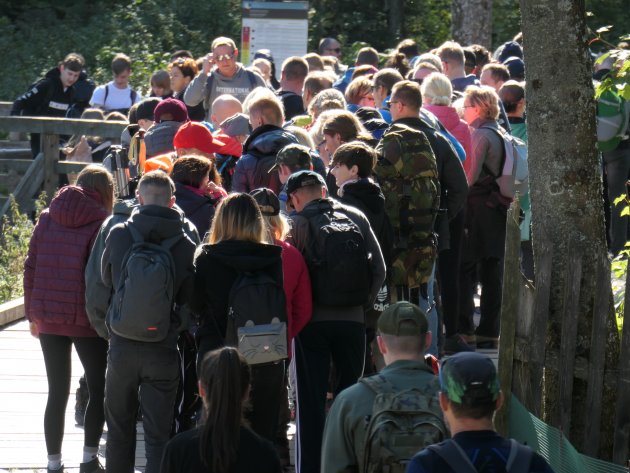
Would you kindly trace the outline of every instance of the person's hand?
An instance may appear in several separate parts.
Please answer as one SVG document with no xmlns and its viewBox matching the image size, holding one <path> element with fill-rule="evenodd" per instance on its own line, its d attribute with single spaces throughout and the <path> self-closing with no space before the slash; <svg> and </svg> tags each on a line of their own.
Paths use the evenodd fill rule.
<svg viewBox="0 0 630 473">
<path fill-rule="evenodd" d="M 213 53 L 209 53 L 204 57 L 203 62 L 202 70 L 204 74 L 208 75 L 210 72 L 214 64 Z"/>
<path fill-rule="evenodd" d="M 36 323 L 34 322 L 30 322 L 29 325 L 29 329 L 32 336 L 36 338 L 39 338 L 39 330 Z"/>
</svg>

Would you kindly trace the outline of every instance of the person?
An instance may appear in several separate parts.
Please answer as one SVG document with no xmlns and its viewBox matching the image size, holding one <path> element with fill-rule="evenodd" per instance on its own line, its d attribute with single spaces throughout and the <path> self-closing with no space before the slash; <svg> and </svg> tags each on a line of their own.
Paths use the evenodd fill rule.
<svg viewBox="0 0 630 473">
<path fill-rule="evenodd" d="M 220 129 L 220 124 L 230 117 L 243 112 L 243 108 L 241 102 L 235 97 L 229 94 L 224 94 L 217 97 L 212 103 L 212 113 L 210 116 L 211 131 L 215 132 Z"/>
<path fill-rule="evenodd" d="M 144 135 L 144 141 L 146 148 L 146 155 L 147 159 L 174 151 L 175 147 L 173 142 L 174 138 L 182 124 L 189 121 L 186 105 L 181 101 L 173 98 L 167 98 L 159 102 L 154 110 L 154 124 L 148 129 Z"/>
<path fill-rule="evenodd" d="M 249 428 L 244 421 L 245 405 L 249 399 L 252 386 L 251 370 L 243 356 L 233 347 L 223 347 L 206 354 L 199 365 L 199 393 L 204 405 L 202 425 L 195 429 L 179 434 L 169 441 L 166 446 L 159 473 L 249 473 L 253 472 L 266 473 L 281 473 L 282 469 L 279 459 L 272 445 Z"/>
<path fill-rule="evenodd" d="M 85 162 L 102 162 L 112 144 L 112 140 L 107 140 L 98 136 L 72 135 L 66 143 L 62 151 L 66 156 L 66 160 L 70 161 Z M 88 108 L 82 113 L 80 118 L 84 119 L 105 121 L 105 117 L 101 109 L 92 109 Z"/>
<path fill-rule="evenodd" d="M 467 335 L 470 341 L 476 341 L 478 348 L 495 348 L 498 342 L 502 288 L 502 270 L 505 240 L 506 212 L 511 200 L 501 194 L 497 179 L 501 175 L 503 158 L 505 150 L 497 119 L 499 114 L 498 97 L 493 88 L 470 86 L 464 93 L 464 119 L 472 128 L 472 146 L 471 167 L 467 177 L 470 187 L 466 208 L 465 229 L 460 277 L 460 295 L 459 328 L 462 334 Z M 472 318 L 474 309 L 474 296 L 478 280 L 482 287 L 480 304 L 481 316 L 479 326 L 475 329 Z"/>
<path fill-rule="evenodd" d="M 332 56 L 338 59 L 341 59 L 342 53 L 341 45 L 337 39 L 331 37 L 327 37 L 320 40 L 318 47 L 318 51 L 321 56 Z"/>
<path fill-rule="evenodd" d="M 345 90 L 345 96 L 348 111 L 355 113 L 360 107 L 366 107 L 375 108 L 375 101 L 372 92 L 372 81 L 369 77 L 361 76 L 352 80 L 347 86 Z"/>
<path fill-rule="evenodd" d="M 313 157 L 309 148 L 301 144 L 293 143 L 287 145 L 277 152 L 275 163 L 272 167 L 269 172 L 277 172 L 282 188 L 278 196 L 280 204 L 280 208 L 284 213 L 292 209 L 287 208 L 288 196 L 286 192 L 286 183 L 289 177 L 296 172 L 303 170 L 313 170 Z"/>
<path fill-rule="evenodd" d="M 443 440 L 447 437 L 447 430 L 439 407 L 438 394 L 439 387 L 437 378 L 425 361 L 424 352 L 430 344 L 431 335 L 425 313 L 417 306 L 408 302 L 398 302 L 385 309 L 378 321 L 377 343 L 385 361 L 385 367 L 377 374 L 360 380 L 340 393 L 334 401 L 326 419 L 322 450 L 322 472 L 332 473 L 373 471 L 367 467 L 378 463 L 383 468 L 376 471 L 395 471 L 411 459 L 418 448 Z M 407 407 L 412 403 L 423 406 L 423 421 L 433 424 L 432 428 L 415 432 L 404 437 L 411 441 L 402 448 L 392 442 L 393 449 L 388 451 L 389 458 L 380 457 L 381 450 L 375 447 L 371 426 L 378 408 L 374 403 L 381 392 L 387 392 L 387 396 L 404 396 Z M 402 404 L 390 406 L 399 418 L 408 416 L 412 420 L 415 414 L 405 414 Z M 387 385 L 387 391 L 374 391 L 379 388 Z M 388 433 L 395 438 L 395 428 Z M 384 444 L 388 441 L 381 439 Z"/>
<path fill-rule="evenodd" d="M 492 58 L 490 53 L 487 48 L 481 45 L 477 44 L 468 45 L 468 49 L 474 53 L 475 57 L 475 68 L 471 73 L 476 75 L 478 79 L 482 69 L 486 64 L 490 63 Z"/>
<path fill-rule="evenodd" d="M 392 89 L 395 84 L 403 80 L 403 76 L 396 69 L 390 68 L 385 68 L 376 73 L 373 77 L 373 83 L 372 92 L 375 103 L 384 120 L 390 125 L 392 122 L 392 118 L 387 101 L 389 100 Z"/>
<path fill-rule="evenodd" d="M 197 332 L 198 360 L 202 360 L 206 353 L 230 343 L 228 330 L 231 302 L 231 290 L 242 272 L 248 272 L 263 275 L 282 287 L 283 277 L 281 256 L 282 248 L 273 244 L 257 203 L 250 195 L 243 193 L 232 193 L 222 200 L 218 207 L 206 242 L 198 251 L 195 258 L 195 272 L 191 309 L 200 316 L 200 327 Z M 253 431 L 272 442 L 275 437 L 285 378 L 284 360 L 253 365 L 251 409 L 248 417 Z"/>
<path fill-rule="evenodd" d="M 74 87 L 82 76 L 84 81 L 88 78 L 82 71 L 84 67 L 84 60 L 82 56 L 76 53 L 69 53 L 58 66 L 48 71 L 44 77 L 30 86 L 28 91 L 15 100 L 10 111 L 10 116 L 37 116 L 64 117 L 73 103 L 74 95 Z M 34 158 L 40 153 L 41 147 L 39 134 L 34 133 L 30 134 L 31 151 Z"/>
<path fill-rule="evenodd" d="M 511 471 L 510 465 L 518 466 L 518 471 L 525 471 L 531 473 L 553 473 L 552 469 L 543 458 L 528 447 L 501 436 L 494 430 L 493 423 L 494 413 L 501 408 L 504 398 L 493 361 L 487 356 L 473 352 L 462 352 L 454 355 L 442 361 L 439 376 L 440 387 L 439 403 L 451 432 L 452 438 L 436 445 L 429 446 L 418 453 L 407 466 L 406 473 L 463 473 L 479 471 Z"/>
<path fill-rule="evenodd" d="M 320 472 L 320 455 L 331 357 L 338 379 L 335 394 L 356 382 L 363 372 L 365 345 L 364 309 L 373 304 L 385 279 L 385 265 L 379 245 L 366 217 L 358 210 L 325 197 L 327 189 L 323 178 L 315 171 L 301 171 L 289 176 L 286 188 L 292 207 L 297 211 L 291 216 L 293 224 L 290 242 L 302 253 L 309 267 L 314 298 L 312 319 L 296 338 L 297 404 L 297 424 L 299 452 L 298 462 L 301 473 Z M 323 228 L 333 219 L 340 224 L 338 228 L 352 229 L 352 235 L 340 235 L 341 231 L 335 231 L 337 240 L 347 241 L 343 248 L 355 248 L 359 251 L 342 251 L 333 259 L 329 253 L 313 255 L 311 247 L 326 247 Z M 325 258 L 327 262 L 323 264 L 314 262 Z"/>
<path fill-rule="evenodd" d="M 459 43 L 452 41 L 447 41 L 438 48 L 436 54 L 440 57 L 442 64 L 443 72 L 450 80 L 455 91 L 462 92 L 470 85 L 479 85 L 479 81 L 474 74 L 466 75 L 465 68 L 465 57 L 463 49 Z"/>
<path fill-rule="evenodd" d="M 107 396 L 106 413 L 108 432 L 106 455 L 106 469 L 112 473 L 130 473 L 134 472 L 136 438 L 135 427 L 139 403 L 141 408 L 145 442 L 146 472 L 158 473 L 164 448 L 170 436 L 180 374 L 180 360 L 177 348 L 178 333 L 187 326 L 175 304 L 180 307 L 189 301 L 194 274 L 193 259 L 196 244 L 185 232 L 186 225 L 183 213 L 175 208 L 174 183 L 162 170 L 144 173 L 138 184 L 136 195 L 140 205 L 125 223 L 114 226 L 108 234 L 102 259 L 101 274 L 103 285 L 115 289 L 107 316 L 110 332 L 110 345 L 107 362 L 106 389 Z M 171 244 L 167 250 L 172 256 L 172 298 L 164 298 L 164 287 L 159 302 L 149 294 L 120 295 L 120 289 L 130 290 L 129 277 L 122 286 L 121 279 L 131 269 L 126 256 L 138 238 L 137 234 L 147 242 L 158 244 L 166 242 Z M 147 303 L 152 303 L 151 311 L 162 310 L 170 313 L 171 317 L 163 326 L 163 339 L 158 341 L 142 341 L 114 332 L 111 327 L 112 320 L 124 320 L 124 314 L 119 308 L 134 303 L 128 299 L 133 298 L 147 311 Z M 137 320 L 149 318 L 153 314 L 141 314 L 136 309 Z"/>
<path fill-rule="evenodd" d="M 173 93 L 173 98 L 184 101 L 184 94 L 190 83 L 198 73 L 198 68 L 194 59 L 187 57 L 180 57 L 174 59 L 168 66 L 170 81 L 170 87 Z M 202 103 L 193 106 L 187 105 L 188 114 L 190 119 L 194 121 L 204 121 L 206 114 Z"/>
<path fill-rule="evenodd" d="M 81 473 L 104 472 L 97 457 L 99 443 L 104 427 L 104 400 L 107 342 L 98 336 L 86 316 L 84 272 L 92 244 L 101 224 L 112 211 L 114 192 L 112 178 L 103 167 L 91 165 L 83 169 L 79 175 L 76 184 L 64 187 L 57 192 L 48 208 L 42 212 L 34 230 L 24 268 L 25 315 L 29 323 L 31 334 L 39 339 L 45 362 L 49 390 L 44 419 L 45 438 L 48 455 L 48 472 L 63 472 L 62 447 L 65 411 L 69 396 L 71 377 L 71 349 L 74 344 L 84 369 L 90 398 L 85 413 L 83 459 L 79 469 Z"/>
<path fill-rule="evenodd" d="M 243 154 L 236 163 L 232 180 L 232 190 L 236 192 L 249 192 L 255 188 L 264 187 L 270 188 L 276 193 L 280 191 L 280 184 L 277 173 L 269 173 L 270 168 L 274 165 L 277 152 L 289 143 L 297 143 L 297 139 L 291 134 L 282 128 L 284 121 L 284 111 L 280 99 L 271 92 L 265 89 L 261 89 L 252 93 L 252 97 L 249 103 L 249 119 L 252 130 L 251 134 L 243 145 Z"/>
<path fill-rule="evenodd" d="M 320 71 L 324 71 L 324 64 L 321 56 L 314 52 L 304 54 L 306 55 L 302 56 L 307 62 L 309 66 L 309 72 Z"/>
<path fill-rule="evenodd" d="M 173 96 L 173 92 L 170 86 L 170 76 L 168 70 L 159 70 L 151 75 L 150 82 L 151 92 L 150 96 L 154 97 L 158 97 L 163 99 L 168 98 Z"/>
<path fill-rule="evenodd" d="M 254 59 L 251 64 L 250 69 L 258 73 L 262 77 L 264 81 L 266 86 L 270 87 L 271 67 L 271 63 L 265 58 L 260 57 Z"/>
<path fill-rule="evenodd" d="M 244 68 L 242 64 L 237 62 L 238 50 L 233 40 L 225 37 L 218 37 L 213 40 L 211 47 L 212 52 L 204 57 L 202 70 L 190 83 L 184 94 L 184 101 L 189 106 L 194 106 L 202 102 L 206 112 L 206 118 L 208 122 L 212 114 L 212 104 L 219 95 L 230 94 L 242 102 L 251 91 L 258 87 L 266 87 L 263 78 L 258 74 Z"/>
<path fill-rule="evenodd" d="M 377 51 L 371 47 L 362 47 L 357 53 L 354 67 L 348 67 L 343 76 L 338 79 L 332 86 L 344 94 L 350 82 L 356 78 L 355 72 L 356 74 L 357 69 L 369 67 L 375 69 L 377 72 L 379 64 L 379 56 Z"/>
<path fill-rule="evenodd" d="M 291 120 L 294 116 L 302 115 L 306 113 L 302 96 L 305 80 L 309 72 L 308 63 L 302 58 L 298 56 L 293 56 L 286 59 L 282 65 L 281 72 L 280 89 L 276 92 L 282 101 L 286 120 Z"/>
<path fill-rule="evenodd" d="M 311 103 L 317 94 L 324 90 L 331 88 L 333 83 L 329 75 L 321 71 L 314 71 L 309 67 L 309 73 L 305 80 L 302 95 L 303 105 L 305 110 L 309 109 Z M 308 119 L 297 120 L 302 117 L 296 117 L 295 123 L 299 126 L 306 126 L 312 123 L 311 117 Z"/>
<path fill-rule="evenodd" d="M 132 72 L 130 59 L 126 54 L 119 53 L 114 56 L 111 65 L 113 80 L 105 85 L 99 86 L 95 89 L 89 104 L 93 107 L 102 109 L 106 112 L 115 111 L 119 111 L 126 116 L 131 106 L 142 100 L 142 96 L 129 86 L 129 79 Z"/>
<path fill-rule="evenodd" d="M 493 87 L 497 93 L 505 82 L 511 79 L 508 68 L 504 64 L 491 63 L 486 65 L 481 69 L 480 80 L 481 85 Z"/>
<path fill-rule="evenodd" d="M 272 54 L 270 50 L 264 48 L 262 49 L 258 49 L 254 54 L 253 58 L 255 60 L 260 58 L 266 60 L 270 65 L 270 72 L 268 82 L 272 90 L 276 90 L 280 88 L 280 85 L 276 77 L 276 68 L 275 61 Z"/>
</svg>

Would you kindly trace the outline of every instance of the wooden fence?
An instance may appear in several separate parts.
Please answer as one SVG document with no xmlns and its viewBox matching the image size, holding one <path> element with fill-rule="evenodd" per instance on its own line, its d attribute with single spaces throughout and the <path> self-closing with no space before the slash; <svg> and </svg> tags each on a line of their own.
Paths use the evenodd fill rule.
<svg viewBox="0 0 630 473">
<path fill-rule="evenodd" d="M 560 330 L 560 348 L 551 350 L 546 345 L 548 322 L 551 275 L 553 256 L 551 244 L 543 245 L 536 257 L 535 287 L 521 274 L 519 261 L 520 235 L 518 220 L 519 210 L 516 202 L 508 212 L 506 239 L 499 359 L 499 370 L 502 388 L 506 398 L 506 406 L 497 415 L 497 427 L 502 434 L 508 432 L 508 414 L 511 395 L 515 394 L 528 410 L 541 418 L 543 383 L 544 376 L 553 374 L 558 381 L 559 405 L 549 410 L 552 424 L 569 434 L 573 416 L 582 415 L 585 421 L 584 438 L 571 440 L 581 452 L 594 457 L 599 456 L 603 395 L 605 388 L 614 389 L 617 395 L 613 455 L 614 463 L 627 465 L 630 435 L 630 323 L 623 325 L 619 367 L 606 366 L 605 359 L 607 320 L 612 299 L 609 261 L 605 254 L 598 262 L 595 277 L 596 283 L 589 354 L 588 358 L 576 351 L 582 261 L 580 252 L 572 252 L 566 270 Z M 573 411 L 572 394 L 575 379 L 586 384 L 586 410 L 579 413 Z M 630 320 L 630 291 L 625 292 L 625 320 Z"/>
<path fill-rule="evenodd" d="M 0 159 L 0 173 L 14 170 L 24 174 L 21 180 L 12 193 L 22 211 L 29 212 L 33 209 L 34 199 L 42 188 L 45 192 L 49 201 L 55 193 L 59 183 L 59 175 L 80 171 L 87 164 L 59 161 L 59 135 L 77 135 L 98 136 L 106 138 L 119 138 L 125 126 L 121 123 L 92 120 L 39 117 L 20 117 L 0 116 L 0 131 L 26 133 L 39 133 L 41 137 L 41 153 L 34 159 Z M 0 209 L 0 218 L 6 213 L 11 203 L 7 200 Z"/>
</svg>

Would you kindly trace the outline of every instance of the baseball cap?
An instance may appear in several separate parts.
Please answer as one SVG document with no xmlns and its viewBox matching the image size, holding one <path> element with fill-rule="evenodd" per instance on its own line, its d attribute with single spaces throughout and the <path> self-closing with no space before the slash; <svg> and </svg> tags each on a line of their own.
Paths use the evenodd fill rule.
<svg viewBox="0 0 630 473">
<path fill-rule="evenodd" d="M 275 164 L 269 169 L 269 173 L 273 171 L 281 164 L 291 167 L 297 166 L 303 169 L 310 166 L 311 162 L 311 157 L 308 146 L 292 143 L 283 147 L 277 154 Z"/>
<path fill-rule="evenodd" d="M 442 361 L 439 377 L 441 391 L 452 401 L 461 404 L 466 402 L 474 405 L 497 400 L 500 390 L 500 386 L 495 365 L 489 357 L 475 352 L 460 352 Z"/>
<path fill-rule="evenodd" d="M 256 201 L 261 211 L 262 215 L 267 216 L 275 216 L 279 214 L 280 210 L 280 204 L 278 196 L 270 189 L 266 188 L 259 188 L 251 191 L 250 194 Z"/>
<path fill-rule="evenodd" d="M 428 333 L 428 321 L 425 313 L 416 305 L 406 301 L 401 301 L 390 305 L 383 311 L 378 320 L 377 326 L 380 333 L 388 335 L 401 336 L 416 336 Z"/>
<path fill-rule="evenodd" d="M 214 153 L 219 151 L 226 144 L 221 141 L 212 135 L 208 128 L 199 122 L 190 121 L 181 125 L 178 130 L 173 139 L 173 144 L 175 148 L 194 148 L 205 153 Z"/>
<path fill-rule="evenodd" d="M 238 113 L 222 121 L 219 126 L 223 132 L 227 135 L 232 137 L 251 134 L 251 129 L 248 116 L 242 113 Z"/>
<path fill-rule="evenodd" d="M 162 101 L 158 98 L 148 98 L 141 101 L 138 105 L 136 111 L 136 120 L 143 119 L 154 121 L 154 112 L 157 105 Z"/>
<path fill-rule="evenodd" d="M 188 121 L 189 118 L 186 106 L 182 101 L 172 98 L 168 98 L 159 102 L 155 108 L 154 112 L 155 122 L 160 123 L 163 115 L 168 114 L 172 115 L 172 121 L 181 122 Z"/>
<path fill-rule="evenodd" d="M 498 61 L 504 63 L 507 58 L 514 57 L 523 58 L 523 53 L 522 46 L 517 42 L 513 41 L 509 41 L 504 43 L 501 48 L 499 54 L 497 58 Z"/>
<path fill-rule="evenodd" d="M 290 195 L 299 189 L 305 187 L 318 185 L 326 188 L 326 183 L 321 175 L 314 171 L 304 170 L 303 171 L 299 171 L 291 175 L 287 181 L 286 188 L 287 195 Z"/>
<path fill-rule="evenodd" d="M 508 68 L 511 78 L 517 80 L 524 78 L 525 74 L 525 66 L 524 61 L 520 58 L 514 56 L 504 60 L 503 64 Z"/>
</svg>

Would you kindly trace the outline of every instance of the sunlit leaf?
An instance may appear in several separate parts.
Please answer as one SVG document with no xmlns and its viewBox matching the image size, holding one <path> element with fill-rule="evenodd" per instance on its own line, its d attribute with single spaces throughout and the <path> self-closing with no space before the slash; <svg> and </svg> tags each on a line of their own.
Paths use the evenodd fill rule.
<svg viewBox="0 0 630 473">
<path fill-rule="evenodd" d="M 606 25 L 608 26 L 600 27 L 600 28 L 596 30 L 596 33 L 600 34 L 608 32 L 613 28 L 613 25 Z"/>
<path fill-rule="evenodd" d="M 620 214 L 622 216 L 626 216 L 630 215 L 630 206 L 629 208 L 628 206 L 623 208 Z"/>
<path fill-rule="evenodd" d="M 625 201 L 626 197 L 625 195 L 621 195 L 613 200 L 614 204 L 614 205 L 618 205 L 623 202 Z"/>
</svg>

